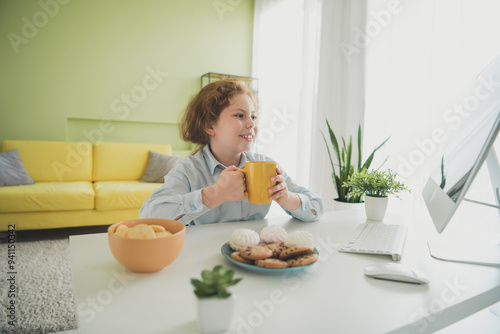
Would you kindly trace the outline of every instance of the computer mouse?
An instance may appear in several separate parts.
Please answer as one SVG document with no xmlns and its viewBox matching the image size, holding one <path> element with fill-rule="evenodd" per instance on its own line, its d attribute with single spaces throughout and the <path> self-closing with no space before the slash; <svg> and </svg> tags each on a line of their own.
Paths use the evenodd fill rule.
<svg viewBox="0 0 500 334">
<path fill-rule="evenodd" d="M 419 284 L 424 284 L 429 283 L 429 280 L 425 274 L 419 271 L 411 269 L 401 264 L 397 263 L 382 263 L 378 264 L 374 264 L 370 265 L 365 268 L 365 275 L 375 278 L 403 282 Z"/>
</svg>

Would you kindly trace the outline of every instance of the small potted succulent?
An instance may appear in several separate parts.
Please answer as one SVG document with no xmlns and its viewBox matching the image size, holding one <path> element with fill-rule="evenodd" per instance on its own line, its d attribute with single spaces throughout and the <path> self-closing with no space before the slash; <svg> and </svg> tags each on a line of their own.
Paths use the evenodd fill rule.
<svg viewBox="0 0 500 334">
<path fill-rule="evenodd" d="M 388 199 L 388 195 L 393 194 L 399 199 L 398 193 L 402 191 L 411 191 L 402 183 L 395 180 L 397 174 L 389 169 L 385 171 L 378 171 L 374 170 L 370 171 L 365 170 L 357 172 L 350 176 L 343 186 L 351 189 L 350 196 L 361 196 L 365 195 L 365 207 L 367 218 L 371 220 L 381 220 L 384 218 L 387 207 Z"/>
<path fill-rule="evenodd" d="M 235 271 L 224 268 L 222 265 L 217 265 L 211 270 L 203 270 L 201 274 L 202 280 L 195 279 L 191 279 L 191 283 L 194 288 L 194 292 L 198 300 L 198 321 L 201 332 L 210 332 L 227 331 L 231 324 L 234 314 L 234 308 L 235 300 L 233 295 L 227 290 L 230 286 L 234 286 L 242 280 L 242 278 L 233 278 Z"/>
</svg>

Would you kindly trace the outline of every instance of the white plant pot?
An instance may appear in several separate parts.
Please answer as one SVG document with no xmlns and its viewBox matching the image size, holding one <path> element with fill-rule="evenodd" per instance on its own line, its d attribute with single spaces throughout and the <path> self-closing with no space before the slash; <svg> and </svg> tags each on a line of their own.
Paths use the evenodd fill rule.
<svg viewBox="0 0 500 334">
<path fill-rule="evenodd" d="M 198 298 L 198 322 L 201 333 L 219 332 L 228 331 L 231 325 L 234 316 L 235 304 L 235 298 L 233 293 L 230 297 L 222 299 L 213 297 L 207 298 Z"/>
<path fill-rule="evenodd" d="M 372 220 L 383 220 L 386 212 L 388 201 L 388 197 L 374 197 L 365 195 L 365 210 L 367 219 Z"/>
<path fill-rule="evenodd" d="M 338 199 L 334 199 L 333 202 L 333 209 L 334 211 L 351 210 L 361 210 L 365 207 L 364 206 L 363 202 L 359 203 L 355 203 L 345 202 L 339 201 Z"/>
</svg>

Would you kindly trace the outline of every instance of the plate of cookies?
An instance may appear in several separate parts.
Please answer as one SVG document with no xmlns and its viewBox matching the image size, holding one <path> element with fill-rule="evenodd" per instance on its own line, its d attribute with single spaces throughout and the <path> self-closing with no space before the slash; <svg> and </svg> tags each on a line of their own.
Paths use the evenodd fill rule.
<svg viewBox="0 0 500 334">
<path fill-rule="evenodd" d="M 227 260 L 236 265 L 252 271 L 270 273 L 277 273 L 300 270 L 315 263 L 319 258 L 319 252 L 313 246 L 313 239 L 311 234 L 306 231 L 298 231 L 294 232 L 289 235 L 283 228 L 275 225 L 271 225 L 264 228 L 259 235 L 256 231 L 249 229 L 237 229 L 232 233 L 229 241 L 222 246 L 221 252 Z"/>
</svg>

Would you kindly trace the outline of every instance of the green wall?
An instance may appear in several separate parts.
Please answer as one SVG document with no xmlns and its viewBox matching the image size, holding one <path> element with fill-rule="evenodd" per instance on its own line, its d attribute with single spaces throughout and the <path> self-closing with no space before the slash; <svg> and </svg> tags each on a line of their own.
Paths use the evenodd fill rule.
<svg viewBox="0 0 500 334">
<path fill-rule="evenodd" d="M 249 76 L 251 71 L 253 11 L 254 2 L 250 0 L 69 0 L 12 1 L 0 0 L 0 139 L 76 141 L 110 141 L 148 143 L 171 143 L 178 152 L 190 147 L 179 138 L 177 124 L 190 96 L 200 89 L 200 76 L 208 72 L 215 72 Z"/>
</svg>

